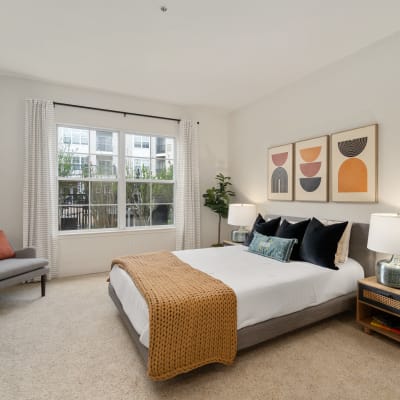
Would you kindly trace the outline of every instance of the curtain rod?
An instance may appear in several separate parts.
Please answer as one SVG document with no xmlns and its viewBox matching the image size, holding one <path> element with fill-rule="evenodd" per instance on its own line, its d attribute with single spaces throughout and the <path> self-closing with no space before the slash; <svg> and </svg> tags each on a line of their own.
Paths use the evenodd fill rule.
<svg viewBox="0 0 400 400">
<path fill-rule="evenodd" d="M 72 104 L 56 102 L 53 102 L 54 106 L 62 106 L 78 108 L 99 111 L 114 113 L 121 114 L 125 117 L 128 115 L 143 117 L 158 119 L 173 121 L 180 123 L 181 119 L 152 115 L 136 113 L 128 112 L 117 110 L 107 109 L 87 106 Z M 196 123 L 199 124 L 199 122 Z"/>
</svg>

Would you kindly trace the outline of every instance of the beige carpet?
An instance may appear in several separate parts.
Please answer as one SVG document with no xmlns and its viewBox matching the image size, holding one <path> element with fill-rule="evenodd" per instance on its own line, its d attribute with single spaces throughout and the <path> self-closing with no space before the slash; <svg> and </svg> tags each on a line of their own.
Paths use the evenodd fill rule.
<svg viewBox="0 0 400 400">
<path fill-rule="evenodd" d="M 0 399 L 5 400 L 44 399 L 48 400 L 83 399 L 248 399 L 400 399 L 400 344 L 378 335 L 367 336 L 355 323 L 353 315 L 342 315 L 271 341 L 239 354 L 234 365 L 230 367 L 216 365 L 208 366 L 167 382 L 153 383 L 146 377 L 145 368 L 108 294 L 104 274 L 58 280 L 49 283 L 47 297 L 41 298 L 38 283 L 0 291 Z"/>
</svg>

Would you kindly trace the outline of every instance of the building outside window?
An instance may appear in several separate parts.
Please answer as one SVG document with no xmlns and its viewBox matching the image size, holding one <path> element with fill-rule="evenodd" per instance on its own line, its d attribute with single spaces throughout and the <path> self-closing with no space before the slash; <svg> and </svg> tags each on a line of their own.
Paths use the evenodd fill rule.
<svg viewBox="0 0 400 400">
<path fill-rule="evenodd" d="M 175 139 L 149 135 L 63 126 L 58 126 L 58 188 L 59 230 L 78 230 L 145 227 L 174 224 L 174 207 L 175 179 L 174 175 Z M 119 143 L 122 139 L 126 154 L 119 154 Z M 160 149 L 160 143 L 165 147 Z M 120 172 L 117 167 L 123 168 Z M 125 196 L 121 196 L 125 191 Z"/>
</svg>

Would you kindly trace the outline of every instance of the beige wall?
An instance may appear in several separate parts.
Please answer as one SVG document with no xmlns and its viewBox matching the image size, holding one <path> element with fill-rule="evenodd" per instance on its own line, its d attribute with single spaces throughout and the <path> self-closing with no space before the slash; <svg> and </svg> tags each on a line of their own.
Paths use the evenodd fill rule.
<svg viewBox="0 0 400 400">
<path fill-rule="evenodd" d="M 258 204 L 260 210 L 268 213 L 302 216 L 323 216 L 340 219 L 348 219 L 360 222 L 368 222 L 370 213 L 382 211 L 397 211 L 400 207 L 399 160 L 400 138 L 400 119 L 399 104 L 400 82 L 399 76 L 400 66 L 400 33 L 317 72 L 282 90 L 230 115 L 229 122 L 229 171 L 240 189 L 240 200 Z M 373 204 L 288 202 L 267 201 L 267 177 L 266 156 L 268 147 L 289 143 L 308 138 L 315 137 L 369 124 L 379 123 L 379 203 Z"/>
<path fill-rule="evenodd" d="M 1 190 L 0 205 L 0 229 L 5 230 L 15 248 L 22 246 L 22 206 L 23 172 L 24 99 L 29 98 L 48 99 L 60 102 L 88 105 L 96 107 L 118 109 L 140 113 L 162 115 L 179 118 L 192 118 L 200 121 L 199 133 L 200 139 L 200 184 L 202 192 L 209 186 L 214 184 L 214 176 L 219 172 L 227 169 L 227 117 L 214 110 L 195 108 L 184 108 L 179 106 L 98 91 L 82 89 L 11 77 L 0 76 L 0 174 Z M 144 231 L 61 235 L 59 239 L 59 264 L 61 276 L 107 271 L 111 258 L 119 255 L 161 249 L 175 250 L 175 228 Z M 56 107 L 56 122 L 89 125 L 107 128 L 140 130 L 144 132 L 175 134 L 177 129 L 177 123 L 136 117 L 123 118 L 119 115 L 70 108 Z M 202 206 L 201 215 L 201 246 L 208 246 L 216 240 L 217 217 Z"/>
</svg>

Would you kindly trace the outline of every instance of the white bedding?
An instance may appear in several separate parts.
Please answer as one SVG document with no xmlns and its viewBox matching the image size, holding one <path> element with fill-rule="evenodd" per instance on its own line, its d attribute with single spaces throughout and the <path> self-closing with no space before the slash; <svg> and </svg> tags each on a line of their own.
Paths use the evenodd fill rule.
<svg viewBox="0 0 400 400">
<path fill-rule="evenodd" d="M 276 317 L 286 315 L 324 302 L 339 296 L 355 291 L 357 286 L 357 280 L 363 278 L 364 272 L 360 264 L 351 258 L 338 270 L 332 270 L 304 262 L 295 262 L 283 263 L 258 255 L 248 252 L 246 246 L 227 246 L 229 247 L 178 251 L 173 253 L 183 261 L 200 270 L 222 281 L 233 289 L 237 297 L 237 321 L 239 329 Z M 141 343 L 148 348 L 149 336 L 148 305 L 127 273 L 115 265 L 110 274 L 110 281 L 131 323 L 139 335 Z"/>
</svg>

